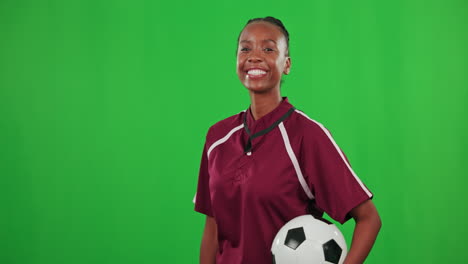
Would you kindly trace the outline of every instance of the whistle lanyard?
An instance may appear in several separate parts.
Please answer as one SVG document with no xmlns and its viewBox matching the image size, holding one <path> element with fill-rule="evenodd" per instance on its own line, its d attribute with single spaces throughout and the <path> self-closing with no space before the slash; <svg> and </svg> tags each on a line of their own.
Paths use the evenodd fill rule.
<svg viewBox="0 0 468 264">
<path fill-rule="evenodd" d="M 291 107 L 287 112 L 272 124 L 272 125 L 267 128 L 260 131 L 252 135 L 250 130 L 247 125 L 246 117 L 248 113 L 248 109 L 245 113 L 244 116 L 243 124 L 246 132 L 249 137 L 248 136 L 248 141 L 245 147 L 244 148 L 244 153 L 251 153 L 252 149 L 252 140 L 257 137 L 264 135 L 269 132 L 283 121 L 292 114 L 296 108 L 295 107 Z"/>
</svg>

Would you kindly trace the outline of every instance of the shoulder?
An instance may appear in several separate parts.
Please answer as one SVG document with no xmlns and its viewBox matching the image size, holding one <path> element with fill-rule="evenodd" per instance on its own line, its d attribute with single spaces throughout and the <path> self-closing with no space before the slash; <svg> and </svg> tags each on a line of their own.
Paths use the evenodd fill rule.
<svg viewBox="0 0 468 264">
<path fill-rule="evenodd" d="M 295 130 L 299 130 L 303 137 L 316 137 L 331 136 L 329 131 L 322 123 L 311 117 L 303 111 L 296 109 L 292 116 L 291 123 L 291 127 Z"/>
<path fill-rule="evenodd" d="M 217 122 L 210 126 L 207 133 L 206 138 L 207 143 L 210 144 L 219 139 L 242 128 L 243 126 L 243 115 L 245 114 L 245 110 L 242 110 L 236 114 L 223 119 Z"/>
</svg>

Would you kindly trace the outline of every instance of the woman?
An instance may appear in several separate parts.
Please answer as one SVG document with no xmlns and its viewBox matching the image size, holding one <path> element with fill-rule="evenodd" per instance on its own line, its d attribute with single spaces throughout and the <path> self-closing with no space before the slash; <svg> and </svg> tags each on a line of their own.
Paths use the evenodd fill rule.
<svg viewBox="0 0 468 264">
<path fill-rule="evenodd" d="M 195 197 L 195 210 L 206 215 L 206 222 L 200 250 L 200 263 L 237 264 L 272 264 L 270 249 L 274 236 L 283 225 L 294 217 L 310 213 L 320 218 L 325 212 L 342 224 L 352 217 L 356 223 L 351 246 L 345 264 L 363 263 L 373 245 L 381 225 L 380 217 L 371 199 L 372 194 L 354 173 L 348 161 L 325 127 L 291 105 L 286 97 L 280 95 L 281 76 L 290 72 L 291 62 L 289 55 L 289 35 L 281 21 L 272 17 L 250 19 L 239 36 L 237 56 L 237 75 L 249 92 L 251 103 L 248 109 L 214 124 L 208 131 L 201 161 L 197 193 Z"/>
</svg>

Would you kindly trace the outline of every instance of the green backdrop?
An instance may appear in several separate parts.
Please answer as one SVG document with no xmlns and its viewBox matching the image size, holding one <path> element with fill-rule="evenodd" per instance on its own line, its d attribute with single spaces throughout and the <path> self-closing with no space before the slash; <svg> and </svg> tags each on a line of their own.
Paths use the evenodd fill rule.
<svg viewBox="0 0 468 264">
<path fill-rule="evenodd" d="M 196 189 L 199 164 L 206 131 L 213 123 L 247 108 L 250 103 L 247 91 L 236 78 L 234 55 L 238 33 L 249 18 L 271 15 L 282 19 L 291 34 L 292 69 L 282 88 L 282 95 L 289 97 L 291 103 L 327 127 L 348 157 L 355 171 L 375 195 L 374 201 L 382 217 L 383 227 L 367 263 L 465 263 L 467 257 L 466 198 L 468 159 L 468 3 L 462 0 L 332 1 L 163 1 L 37 1 L 1 0 L 0 8 L 0 264 L 197 263 L 204 216 L 193 211 L 192 199 Z M 340 227 L 349 243 L 354 225 L 352 220 Z"/>
</svg>

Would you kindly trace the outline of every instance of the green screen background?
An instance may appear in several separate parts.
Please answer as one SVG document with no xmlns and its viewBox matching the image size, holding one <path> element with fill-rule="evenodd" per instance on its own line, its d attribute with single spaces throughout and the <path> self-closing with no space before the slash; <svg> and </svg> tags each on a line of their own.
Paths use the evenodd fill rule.
<svg viewBox="0 0 468 264">
<path fill-rule="evenodd" d="M 468 3 L 462 0 L 350 1 L 191 1 L 24 1 L 2 0 L 0 7 L 0 263 L 10 264 L 139 263 L 197 263 L 204 216 L 193 211 L 192 199 L 196 190 L 198 171 L 205 134 L 212 124 L 247 108 L 250 103 L 248 94 L 235 75 L 235 52 L 238 33 L 249 18 L 271 15 L 280 18 L 291 33 L 292 70 L 282 87 L 282 95 L 289 97 L 291 103 L 328 128 L 349 159 L 356 173 L 375 194 L 374 201 L 383 219 L 383 227 L 367 263 L 464 263 L 468 256 L 466 188 L 468 116 Z M 354 225 L 352 220 L 339 227 L 345 235 L 349 245 Z"/>
</svg>

